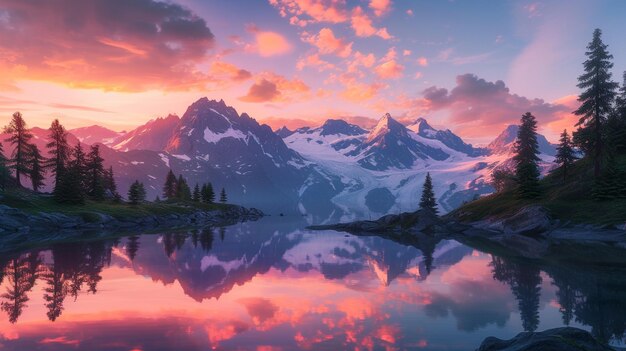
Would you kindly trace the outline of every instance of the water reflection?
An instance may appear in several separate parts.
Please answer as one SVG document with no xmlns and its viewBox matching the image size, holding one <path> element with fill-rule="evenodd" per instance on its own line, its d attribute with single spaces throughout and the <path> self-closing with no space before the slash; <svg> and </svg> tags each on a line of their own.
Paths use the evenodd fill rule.
<svg viewBox="0 0 626 351">
<path fill-rule="evenodd" d="M 373 236 L 359 237 L 332 232 L 313 233 L 301 230 L 301 223 L 264 220 L 257 223 L 246 223 L 227 228 L 208 228 L 154 235 L 135 235 L 117 239 L 57 244 L 47 249 L 20 253 L 0 258 L 0 306 L 6 317 L 0 321 L 0 347 L 11 350 L 36 349 L 63 349 L 70 345 L 88 350 L 171 349 L 197 350 L 212 347 L 219 349 L 408 349 L 431 348 L 462 350 L 476 346 L 486 336 L 510 337 L 523 329 L 529 331 L 564 325 L 585 326 L 602 340 L 622 340 L 626 329 L 626 270 L 619 268 L 600 268 L 539 265 L 523 260 L 480 253 L 455 241 L 441 241 L 425 236 L 403 244 Z"/>
</svg>

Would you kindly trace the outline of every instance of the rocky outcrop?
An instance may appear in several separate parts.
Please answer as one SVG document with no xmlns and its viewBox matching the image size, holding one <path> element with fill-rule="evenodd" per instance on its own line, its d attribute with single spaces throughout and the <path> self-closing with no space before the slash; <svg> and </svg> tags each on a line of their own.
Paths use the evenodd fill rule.
<svg viewBox="0 0 626 351">
<path fill-rule="evenodd" d="M 521 333 L 509 340 L 503 340 L 493 337 L 487 337 L 476 351 L 570 351 L 578 351 L 582 350 L 591 351 L 609 351 L 613 349 L 596 341 L 592 335 L 588 332 L 577 328 L 568 327 L 551 329 L 541 332 L 525 332 Z"/>
<path fill-rule="evenodd" d="M 470 227 L 460 225 L 456 222 L 444 221 L 439 217 L 433 213 L 428 211 L 419 210 L 414 212 L 407 212 L 396 215 L 387 215 L 372 221 L 359 221 L 326 225 L 309 226 L 308 228 L 314 230 L 335 230 L 356 233 L 449 233 L 456 230 L 466 229 Z"/>
<path fill-rule="evenodd" d="M 78 215 L 70 215 L 54 212 L 41 212 L 32 214 L 21 210 L 0 204 L 0 235 L 5 236 L 12 233 L 26 233 L 51 232 L 67 230 L 112 229 L 145 229 L 163 227 L 180 227 L 198 225 L 225 225 L 247 220 L 256 220 L 263 216 L 262 212 L 254 208 L 250 209 L 234 205 L 229 205 L 225 209 L 208 211 L 197 210 L 161 215 L 154 215 L 119 217 L 115 217 L 102 213 L 87 210 Z"/>
<path fill-rule="evenodd" d="M 544 234 L 558 225 L 558 222 L 552 221 L 548 212 L 544 207 L 537 205 L 532 205 L 521 208 L 517 213 L 510 217 L 494 219 L 488 219 L 478 222 L 472 223 L 473 226 L 483 229 L 501 232 L 505 234 L 514 234 L 532 236 Z"/>
</svg>

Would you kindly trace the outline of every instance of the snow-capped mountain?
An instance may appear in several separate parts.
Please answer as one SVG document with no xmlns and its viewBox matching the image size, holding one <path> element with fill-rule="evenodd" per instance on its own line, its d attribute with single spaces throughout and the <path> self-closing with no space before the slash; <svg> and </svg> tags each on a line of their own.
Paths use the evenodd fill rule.
<svg viewBox="0 0 626 351">
<path fill-rule="evenodd" d="M 166 118 L 161 117 L 151 120 L 145 124 L 119 137 L 112 143 L 112 147 L 117 150 L 123 151 L 134 150 L 142 150 L 163 151 L 165 148 L 173 130 L 176 128 L 180 120 L 178 116 L 169 114 Z"/>
<path fill-rule="evenodd" d="M 420 136 L 428 139 L 439 140 L 445 145 L 452 149 L 466 154 L 469 156 L 480 156 L 489 154 L 489 150 L 484 148 L 475 148 L 470 144 L 465 143 L 461 138 L 448 129 L 444 130 L 437 130 L 430 126 L 424 118 L 418 118 L 414 123 L 408 126 L 408 128 L 416 133 Z"/>
<path fill-rule="evenodd" d="M 285 138 L 286 145 L 297 151 L 307 160 L 315 164 L 320 173 L 339 176 L 344 186 L 331 200 L 347 212 L 355 212 L 362 217 L 374 212 L 378 214 L 416 209 L 426 173 L 432 174 L 440 208 L 445 212 L 452 210 L 464 202 L 493 191 L 489 183 L 492 171 L 498 167 L 512 167 L 513 147 L 517 133 L 517 129 L 507 128 L 489 148 L 475 148 L 449 130 L 438 130 L 429 125 L 425 119 L 421 118 L 407 128 L 385 113 L 373 130 L 368 132 L 322 135 L 322 129 L 301 128 Z M 540 135 L 542 166 L 543 174 L 549 170 L 552 164 L 553 147 Z"/>
<path fill-rule="evenodd" d="M 92 125 L 92 126 L 77 128 L 69 130 L 68 132 L 74 135 L 80 142 L 85 144 L 90 145 L 98 143 L 103 144 L 109 146 L 113 144 L 117 139 L 123 136 L 126 132 L 116 132 L 107 128 L 102 127 L 97 125 Z"/>
<path fill-rule="evenodd" d="M 493 154 L 509 154 L 514 152 L 514 147 L 519 127 L 518 125 L 508 125 L 505 129 L 499 136 L 490 143 L 487 147 Z M 544 136 L 539 134 L 537 137 L 540 152 L 545 155 L 554 156 L 556 155 L 556 147 L 550 143 Z"/>
<path fill-rule="evenodd" d="M 166 175 L 170 168 L 177 174 L 182 174 L 191 186 L 208 182 L 218 189 L 225 188 L 230 201 L 248 206 L 256 206 L 268 211 L 295 211 L 299 202 L 301 208 L 326 207 L 326 211 L 333 212 L 329 205 L 330 196 L 341 184 L 331 175 L 321 174 L 297 153 L 286 146 L 283 140 L 266 125 L 261 125 L 245 113 L 239 115 L 234 109 L 223 102 L 202 98 L 192 104 L 180 118 L 172 115 L 154 120 L 128 133 L 118 140 L 112 149 L 104 148 L 103 153 L 107 165 L 112 165 L 120 184 L 120 191 L 123 195 L 135 178 L 145 183 L 150 200 L 160 193 Z"/>
</svg>

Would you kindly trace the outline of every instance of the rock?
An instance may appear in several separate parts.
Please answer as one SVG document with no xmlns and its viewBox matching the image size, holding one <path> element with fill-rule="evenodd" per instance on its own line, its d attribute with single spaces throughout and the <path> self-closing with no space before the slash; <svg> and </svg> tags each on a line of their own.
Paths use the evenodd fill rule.
<svg viewBox="0 0 626 351">
<path fill-rule="evenodd" d="M 544 207 L 536 205 L 531 205 L 522 208 L 514 215 L 502 221 L 503 230 L 505 234 L 534 235 L 542 234 L 550 230 L 553 225 L 547 210 Z"/>
<path fill-rule="evenodd" d="M 310 226 L 308 228 L 314 230 L 336 230 L 356 233 L 357 232 L 377 232 L 375 233 L 392 232 L 396 233 L 403 232 L 417 233 L 420 232 L 430 232 L 436 230 L 444 230 L 447 228 L 441 219 L 434 214 L 426 211 L 418 210 L 419 211 L 402 213 L 398 215 L 386 215 L 374 221 L 358 221 L 347 223 L 341 223 L 328 225 Z"/>
<path fill-rule="evenodd" d="M 578 351 L 582 350 L 591 351 L 609 351 L 613 349 L 598 342 L 594 338 L 589 332 L 576 328 L 569 327 L 551 329 L 541 332 L 525 332 L 521 333 L 509 340 L 503 340 L 493 337 L 487 337 L 476 351 Z"/>
</svg>

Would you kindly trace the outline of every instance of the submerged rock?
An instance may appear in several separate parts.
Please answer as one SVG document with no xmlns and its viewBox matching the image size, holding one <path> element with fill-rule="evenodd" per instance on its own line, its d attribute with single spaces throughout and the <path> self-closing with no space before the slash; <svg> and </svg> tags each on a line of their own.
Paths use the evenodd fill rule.
<svg viewBox="0 0 626 351">
<path fill-rule="evenodd" d="M 521 333 L 509 340 L 503 340 L 493 337 L 487 337 L 476 351 L 578 351 L 582 350 L 591 351 L 609 351 L 613 349 L 598 342 L 589 332 L 576 328 L 569 327 L 551 329 L 541 332 L 525 332 Z"/>
</svg>

